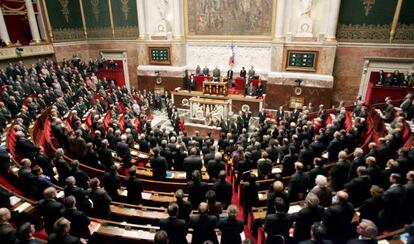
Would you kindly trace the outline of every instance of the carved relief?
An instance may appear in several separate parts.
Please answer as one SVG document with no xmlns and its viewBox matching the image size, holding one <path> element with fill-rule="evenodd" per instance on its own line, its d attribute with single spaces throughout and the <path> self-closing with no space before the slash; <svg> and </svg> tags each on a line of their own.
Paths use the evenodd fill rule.
<svg viewBox="0 0 414 244">
<path fill-rule="evenodd" d="M 357 25 L 347 24 L 339 24 L 337 32 L 337 39 L 341 41 L 360 41 L 383 42 L 387 42 L 389 37 L 389 32 L 392 26 L 388 25 L 375 25 L 369 24 L 371 25 L 364 24 L 360 25 L 356 24 Z"/>
<path fill-rule="evenodd" d="M 365 12 L 365 16 L 368 16 L 372 8 L 375 4 L 375 0 L 361 0 L 362 3 L 364 7 Z"/>
<path fill-rule="evenodd" d="M 66 22 L 68 23 L 69 21 L 69 16 L 70 12 L 68 8 L 69 0 L 59 0 L 59 2 L 62 7 L 61 11 L 64 17 Z"/>
<path fill-rule="evenodd" d="M 124 16 L 126 22 L 128 20 L 129 10 L 129 4 L 128 6 L 129 0 L 121 0 L 121 4 L 122 4 L 121 10 Z"/>
<path fill-rule="evenodd" d="M 92 13 L 94 16 L 97 23 L 99 20 L 100 11 L 99 8 L 99 0 L 90 0 L 90 1 L 92 8 Z"/>
<path fill-rule="evenodd" d="M 187 63 L 197 65 L 195 64 L 200 64 L 202 66 L 207 65 L 210 69 L 216 66 L 223 68 L 227 68 L 229 56 L 231 51 L 228 45 L 223 44 L 221 45 L 187 45 Z M 244 66 L 248 66 L 253 65 L 256 70 L 270 71 L 271 63 L 271 46 L 265 46 L 259 47 L 255 46 L 237 46 L 236 44 L 235 51 L 237 56 L 235 60 L 234 69 L 238 69 Z"/>
<path fill-rule="evenodd" d="M 406 25 L 408 24 L 400 24 L 397 29 L 395 39 L 394 41 L 397 42 L 404 42 L 413 43 L 414 41 L 414 24 Z"/>
<path fill-rule="evenodd" d="M 54 41 L 59 42 L 69 41 L 80 40 L 85 39 L 85 34 L 83 28 L 62 28 L 64 29 L 58 28 L 60 29 L 53 29 Z"/>
</svg>

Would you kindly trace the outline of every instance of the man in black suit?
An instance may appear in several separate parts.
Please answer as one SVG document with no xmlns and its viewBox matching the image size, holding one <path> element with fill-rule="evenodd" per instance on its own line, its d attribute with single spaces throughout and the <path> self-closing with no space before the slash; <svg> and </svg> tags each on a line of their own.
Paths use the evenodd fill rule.
<svg viewBox="0 0 414 244">
<path fill-rule="evenodd" d="M 205 194 L 207 193 L 208 189 L 208 184 L 204 182 L 201 181 L 201 176 L 200 171 L 196 170 L 192 172 L 192 180 L 187 183 L 188 191 L 188 195 L 189 193 L 188 199 L 191 203 L 193 209 L 197 209 L 198 205 L 202 202 L 205 201 Z"/>
<path fill-rule="evenodd" d="M 178 218 L 179 208 L 177 204 L 175 203 L 170 203 L 167 210 L 168 212 L 169 217 L 166 219 L 161 219 L 160 222 L 160 229 L 166 231 L 168 235 L 169 241 L 171 243 L 187 243 L 187 241 L 186 236 L 188 232 L 188 228 L 185 220 L 181 219 Z"/>
<path fill-rule="evenodd" d="M 257 162 L 257 170 L 259 179 L 266 179 L 272 175 L 272 167 L 273 169 L 272 161 L 268 158 L 269 156 L 267 152 L 265 150 L 263 153 L 262 151 L 262 156 Z"/>
<path fill-rule="evenodd" d="M 227 83 L 229 88 L 233 87 L 232 86 L 233 76 L 233 70 L 230 68 L 227 72 L 227 77 L 226 75 L 227 79 Z"/>
<path fill-rule="evenodd" d="M 308 140 L 307 141 L 306 139 L 302 141 L 302 148 L 299 153 L 298 157 L 298 161 L 303 163 L 304 166 L 306 170 L 309 170 L 311 168 L 313 159 L 314 158 L 314 154 L 313 150 L 310 146 Z"/>
<path fill-rule="evenodd" d="M 200 203 L 198 209 L 200 214 L 192 217 L 191 216 L 190 222 L 190 226 L 193 230 L 192 240 L 191 243 L 196 244 L 201 244 L 208 240 L 215 244 L 218 244 L 218 240 L 216 235 L 215 230 L 217 223 L 217 217 L 215 216 L 208 215 L 208 204 L 204 202 Z"/>
<path fill-rule="evenodd" d="M 104 189 L 106 190 L 110 197 L 114 200 L 118 199 L 118 190 L 120 187 L 120 178 L 117 173 L 117 169 L 115 165 L 113 165 L 106 169 L 106 170 L 103 176 Z"/>
<path fill-rule="evenodd" d="M 348 200 L 348 194 L 343 191 L 338 191 L 336 194 L 336 200 L 333 201 L 333 204 L 326 209 L 324 214 L 323 221 L 327 229 L 327 239 L 331 240 L 335 243 L 345 243 L 349 237 L 352 230 L 352 219 L 355 213 L 354 209 L 352 205 Z"/>
<path fill-rule="evenodd" d="M 89 239 L 91 235 L 88 227 L 90 223 L 90 221 L 88 217 L 82 212 L 76 209 L 76 200 L 74 196 L 67 196 L 63 201 L 64 208 L 62 212 L 62 216 L 70 221 L 72 225 L 70 232 L 71 235 L 81 238 Z"/>
<path fill-rule="evenodd" d="M 58 173 L 59 178 L 59 182 L 62 186 L 64 184 L 67 177 L 71 175 L 70 170 L 69 164 L 67 162 L 64 158 L 64 151 L 62 148 L 58 148 L 55 153 L 55 157 L 53 160 L 54 163 Z"/>
<path fill-rule="evenodd" d="M 125 181 L 125 185 L 127 189 L 127 198 L 130 203 L 137 204 L 141 203 L 142 199 L 142 196 L 141 196 L 143 189 L 141 182 L 136 177 L 136 167 L 134 166 L 128 170 L 129 174 Z"/>
<path fill-rule="evenodd" d="M 219 173 L 218 179 L 214 184 L 212 189 L 215 191 L 217 197 L 217 201 L 222 203 L 224 207 L 226 207 L 230 205 L 232 197 L 233 192 L 231 183 L 227 182 L 226 181 L 226 172 L 222 169 Z"/>
<path fill-rule="evenodd" d="M 275 181 L 272 186 L 272 191 L 269 191 L 268 195 L 267 196 L 267 211 L 266 215 L 273 214 L 275 213 L 274 202 L 275 204 L 275 199 L 278 197 L 283 199 L 285 205 L 284 212 L 288 212 L 289 208 L 289 202 L 287 193 L 283 190 L 285 190 L 283 183 L 280 181 Z"/>
<path fill-rule="evenodd" d="M 405 206 L 405 210 L 408 216 L 409 221 L 412 222 L 412 221 L 414 217 L 414 210 L 412 206 L 414 206 L 414 171 L 409 171 L 406 176 L 407 180 L 407 182 L 404 186 L 406 193 L 406 199 Z"/>
<path fill-rule="evenodd" d="M 2 243 L 9 244 L 14 244 L 16 240 L 16 231 L 14 227 L 8 222 L 11 218 L 11 214 L 8 208 L 0 208 L 0 240 L 2 240 Z"/>
<path fill-rule="evenodd" d="M 364 152 L 363 151 L 361 148 L 356 148 L 353 153 L 354 157 L 354 158 L 350 166 L 349 172 L 348 175 L 348 180 L 352 180 L 354 178 L 358 176 L 357 173 L 357 169 L 359 166 L 363 166 L 365 165 L 365 161 L 363 157 Z"/>
<path fill-rule="evenodd" d="M 57 193 L 55 188 L 53 187 L 49 187 L 45 189 L 43 193 L 44 199 L 40 200 L 38 204 L 38 209 L 44 220 L 46 233 L 48 234 L 52 233 L 53 229 L 53 225 L 55 224 L 55 221 L 61 217 L 61 211 L 62 207 L 63 207 L 61 203 L 56 201 L 56 195 Z"/>
<path fill-rule="evenodd" d="M 317 157 L 316 156 L 313 160 L 313 163 L 314 167 L 310 170 L 306 172 L 309 178 L 309 188 L 311 188 L 315 186 L 315 180 L 317 176 L 318 175 L 322 175 L 326 176 L 327 172 L 324 166 L 323 167 L 323 162 L 321 158 Z"/>
<path fill-rule="evenodd" d="M 30 160 L 34 160 L 35 155 L 37 154 L 40 149 L 24 136 L 24 133 L 20 131 L 19 131 L 15 133 L 16 137 L 16 143 L 15 150 L 16 148 L 16 153 L 21 155 L 24 158 L 29 158 Z"/>
<path fill-rule="evenodd" d="M 99 160 L 101 163 L 106 169 L 114 165 L 114 161 L 111 150 L 107 147 L 109 147 L 109 143 L 107 139 L 103 139 L 101 143 L 101 147 L 98 150 L 98 154 Z"/>
<path fill-rule="evenodd" d="M 303 164 L 300 162 L 296 162 L 295 164 L 295 168 L 296 172 L 292 175 L 290 180 L 288 189 L 289 189 L 288 193 L 288 197 L 290 202 L 300 201 L 304 199 L 309 188 L 309 179 L 308 175 L 303 172 L 303 168 L 304 168 Z"/>
<path fill-rule="evenodd" d="M 306 196 L 305 205 L 298 213 L 294 214 L 296 223 L 295 222 L 294 234 L 294 238 L 296 242 L 304 240 L 310 238 L 310 233 L 311 227 L 313 223 L 321 221 L 324 213 L 324 209 L 323 206 L 319 205 L 319 200 L 316 194 L 311 193 Z"/>
<path fill-rule="evenodd" d="M 247 71 L 246 72 L 245 67 L 242 67 L 242 70 L 240 72 L 240 77 L 244 79 L 246 79 Z"/>
<path fill-rule="evenodd" d="M 238 210 L 237 206 L 233 205 L 231 205 L 227 208 L 228 216 L 228 217 L 224 219 L 219 220 L 218 227 L 220 230 L 222 234 L 221 239 L 221 243 L 224 244 L 241 243 L 241 239 L 240 235 L 243 231 L 244 227 L 243 222 L 239 220 L 237 220 Z"/>
<path fill-rule="evenodd" d="M 179 209 L 178 216 L 179 219 L 183 219 L 188 223 L 190 218 L 190 214 L 192 210 L 191 202 L 184 200 L 184 193 L 182 189 L 178 189 L 175 193 L 176 202 L 174 202 L 178 205 Z"/>
<path fill-rule="evenodd" d="M 88 185 L 89 177 L 83 170 L 79 169 L 79 161 L 77 160 L 73 160 L 71 164 L 71 172 L 70 170 L 71 175 L 75 178 L 78 186 L 86 190 L 88 189 Z"/>
<path fill-rule="evenodd" d="M 127 137 L 125 134 L 121 136 L 121 141 L 119 141 L 116 145 L 116 152 L 118 156 L 122 158 L 124 167 L 129 168 L 131 165 L 131 156 L 129 147 L 127 143 Z"/>
<path fill-rule="evenodd" d="M 54 231 L 48 237 L 48 243 L 51 244 L 87 244 L 86 240 L 70 235 L 71 223 L 70 221 L 62 217 L 61 216 L 56 222 L 54 226 Z"/>
<path fill-rule="evenodd" d="M 98 218 L 109 219 L 111 215 L 110 202 L 111 204 L 112 199 L 104 189 L 100 188 L 100 181 L 96 178 L 92 178 L 89 183 L 90 187 L 87 192 L 87 194 L 89 198 L 93 203 L 92 215 Z"/>
<path fill-rule="evenodd" d="M 330 169 L 331 181 L 331 185 L 333 189 L 333 190 L 337 191 L 343 189 L 344 189 L 344 185 L 348 180 L 348 174 L 350 166 L 350 163 L 348 159 L 347 161 L 347 155 L 345 151 L 340 151 L 338 156 L 339 158 L 338 163 L 337 161 L 331 170 Z"/>
<path fill-rule="evenodd" d="M 340 134 L 339 132 L 335 132 L 334 134 L 334 138 L 329 144 L 327 148 L 328 154 L 328 163 L 330 163 L 338 161 L 338 154 L 342 149 L 342 145 L 340 141 Z"/>
<path fill-rule="evenodd" d="M 289 150 L 288 148 L 289 153 L 283 157 L 282 162 L 282 175 L 285 176 L 289 176 L 293 174 L 295 170 L 294 168 L 294 164 L 297 160 L 298 159 L 298 155 L 296 153 L 296 148 L 293 146 L 289 146 Z"/>
<path fill-rule="evenodd" d="M 209 176 L 210 180 L 217 180 L 219 175 L 220 171 L 225 170 L 225 165 L 223 161 L 222 160 L 223 157 L 221 153 L 220 152 L 216 152 L 218 153 L 215 153 L 214 159 L 209 161 L 207 165 L 207 169 Z"/>
<path fill-rule="evenodd" d="M 168 166 L 167 160 L 163 157 L 159 155 L 160 151 L 159 148 L 154 148 L 153 150 L 154 156 L 151 158 L 150 163 L 151 167 L 153 171 L 153 178 L 157 180 L 161 180 L 165 179 Z"/>
<path fill-rule="evenodd" d="M 371 183 L 370 178 L 367 174 L 367 171 L 365 166 L 358 166 L 357 171 L 358 177 L 354 178 L 344 185 L 349 195 L 350 202 L 356 207 L 359 207 L 362 203 L 365 200 L 370 197 L 370 193 Z"/>
<path fill-rule="evenodd" d="M 86 212 L 90 211 L 91 207 L 91 205 L 89 201 L 86 196 L 86 191 L 76 185 L 76 179 L 72 176 L 70 176 L 66 178 L 66 184 L 64 188 L 64 193 L 66 197 L 70 196 L 74 196 L 76 201 L 76 205 L 77 209 L 82 210 L 80 211 Z"/>
<path fill-rule="evenodd" d="M 36 180 L 37 177 L 33 174 L 31 167 L 32 163 L 30 159 L 26 158 L 25 158 L 21 160 L 21 167 L 18 172 L 18 174 L 20 181 L 21 181 L 24 192 L 27 196 L 33 197 L 37 195 L 38 191 Z"/>
<path fill-rule="evenodd" d="M 197 155 L 197 148 L 194 147 L 190 149 L 190 155 L 184 159 L 183 167 L 186 172 L 186 174 L 187 180 L 191 179 L 191 176 L 194 170 L 195 171 L 196 170 L 201 171 L 202 165 L 202 161 L 200 157 L 200 156 Z M 196 207 L 199 205 L 195 206 Z"/>
<path fill-rule="evenodd" d="M 328 240 L 324 240 L 324 238 L 326 234 L 326 229 L 323 223 L 317 222 L 311 226 L 311 232 L 310 230 L 311 238 L 309 239 L 298 243 L 301 244 L 333 244 L 332 241 Z"/>
<path fill-rule="evenodd" d="M 402 184 L 403 180 L 400 174 L 392 173 L 389 178 L 391 185 L 383 194 L 382 199 L 384 204 L 384 208 L 379 214 L 380 221 L 381 225 L 381 229 L 387 230 L 399 227 L 403 224 L 404 207 L 404 203 L 406 198 L 406 191 Z"/>
<path fill-rule="evenodd" d="M 266 244 L 277 244 L 282 243 L 289 242 L 291 239 L 289 235 L 289 229 L 291 228 L 293 221 L 293 216 L 289 214 L 284 211 L 285 207 L 285 204 L 282 198 L 277 197 L 274 203 L 276 212 L 274 214 L 270 214 L 266 216 L 264 226 L 264 231 L 266 232 L 267 236 Z"/>
<path fill-rule="evenodd" d="M 377 240 L 376 237 L 378 233 L 378 229 L 374 222 L 370 220 L 364 219 L 362 219 L 360 223 L 358 225 L 356 229 L 357 234 L 359 235 L 358 238 L 349 240 L 346 244 L 377 244 Z"/>
</svg>

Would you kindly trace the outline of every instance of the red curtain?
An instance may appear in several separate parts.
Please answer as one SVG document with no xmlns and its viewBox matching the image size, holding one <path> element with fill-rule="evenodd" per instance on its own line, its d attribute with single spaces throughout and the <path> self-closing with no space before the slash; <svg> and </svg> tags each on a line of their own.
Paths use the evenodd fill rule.
<svg viewBox="0 0 414 244">
<path fill-rule="evenodd" d="M 24 1 L 19 2 L 21 1 L 0 0 L 0 5 L 3 9 L 3 13 L 9 35 L 11 43 L 15 43 L 18 41 L 23 45 L 28 45 L 32 39 L 30 28 L 27 16 L 27 13 Z M 37 8 L 36 4 L 33 4 L 35 14 L 37 14 Z"/>
<path fill-rule="evenodd" d="M 96 74 L 97 77 L 102 79 L 102 78 L 106 77 L 108 81 L 109 80 L 114 80 L 116 85 L 117 84 L 120 88 L 121 87 L 125 86 L 125 80 L 123 66 L 123 61 L 121 60 L 114 60 L 114 62 L 118 64 L 119 69 L 100 69 Z"/>
</svg>

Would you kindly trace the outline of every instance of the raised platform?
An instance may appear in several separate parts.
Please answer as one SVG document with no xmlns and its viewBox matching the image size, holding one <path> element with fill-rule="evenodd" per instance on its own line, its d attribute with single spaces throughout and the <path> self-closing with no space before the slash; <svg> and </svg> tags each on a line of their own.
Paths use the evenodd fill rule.
<svg viewBox="0 0 414 244">
<path fill-rule="evenodd" d="M 207 126 L 202 124 L 190 123 L 186 123 L 185 126 L 186 131 L 188 134 L 189 135 L 195 135 L 195 131 L 197 131 L 201 134 L 199 135 L 203 137 L 207 136 L 208 133 L 211 133 L 211 137 L 217 140 L 220 138 L 221 130 L 221 128 L 213 126 Z"/>
<path fill-rule="evenodd" d="M 253 116 L 257 116 L 259 111 L 262 109 L 265 101 L 265 98 L 260 99 L 255 97 L 240 95 L 230 94 L 226 96 L 204 94 L 200 91 L 193 91 L 189 92 L 188 90 L 180 90 L 178 91 L 172 91 L 171 94 L 173 103 L 177 108 L 184 109 L 190 109 L 189 105 L 189 99 L 193 97 L 207 98 L 214 99 L 227 100 L 231 100 L 231 112 L 237 114 L 241 110 L 244 105 L 248 105 Z"/>
</svg>

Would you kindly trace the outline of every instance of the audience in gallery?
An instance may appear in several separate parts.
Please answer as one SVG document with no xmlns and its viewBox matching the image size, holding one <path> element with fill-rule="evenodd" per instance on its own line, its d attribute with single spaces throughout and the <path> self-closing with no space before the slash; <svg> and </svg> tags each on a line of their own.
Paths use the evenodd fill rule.
<svg viewBox="0 0 414 244">
<path fill-rule="evenodd" d="M 375 79 L 375 85 L 392 86 L 398 87 L 403 86 L 414 86 L 413 80 L 413 74 L 408 71 L 404 74 L 399 71 L 400 70 L 396 70 L 393 72 L 389 72 L 385 73 L 384 70 L 380 70 L 377 75 Z"/>
<path fill-rule="evenodd" d="M 106 219 L 111 219 L 110 202 L 118 197 L 117 191 L 121 185 L 118 174 L 127 173 L 128 202 L 138 204 L 143 189 L 128 152 L 131 146 L 138 145 L 140 150 L 155 154 L 152 165 L 158 172 L 154 177 L 158 180 L 165 180 L 166 170 L 181 169 L 187 173 L 189 194 L 188 201 L 184 199 L 182 190 L 176 193 L 176 205 L 171 204 L 168 209 L 169 219 L 159 222 L 167 232 L 160 232 L 156 239 L 161 242 L 167 238 L 182 238 L 188 227 L 193 228 L 193 243 L 202 243 L 207 240 L 218 243 L 214 228 L 219 228 L 225 240 L 236 240 L 242 223 L 235 218 L 238 210 L 231 203 L 231 184 L 227 182 L 222 160 L 232 159 L 234 169 L 240 172 L 239 184 L 242 184 L 245 224 L 250 210 L 259 204 L 258 193 L 259 181 L 269 179 L 276 180 L 268 193 L 267 214 L 264 227 L 268 243 L 277 243 L 280 238 L 290 243 L 331 243 L 347 243 L 356 243 L 352 238 L 371 239 L 379 232 L 397 228 L 414 220 L 411 208 L 413 202 L 414 148 L 403 149 L 402 131 L 412 103 L 411 96 L 407 96 L 408 102 L 404 103 L 404 109 L 390 114 L 391 128 L 387 136 L 378 139 L 379 144 L 372 142 L 366 155 L 359 147 L 367 130 L 366 113 L 362 113 L 363 104 L 352 113 L 355 119 L 353 125 L 346 126 L 346 110 L 342 105 L 338 107 L 335 117 L 329 124 L 324 124 L 327 113 L 321 106 L 315 124 L 310 120 L 308 108 L 298 109 L 277 118 L 273 124 L 265 118 L 256 126 L 250 126 L 250 115 L 242 113 L 234 117 L 218 141 L 210 137 L 190 136 L 176 128 L 172 132 L 158 126 L 152 129 L 146 113 L 149 109 L 166 110 L 170 120 L 174 123 L 181 118 L 167 94 L 156 98 L 152 92 L 130 90 L 117 87 L 114 82 L 96 79 L 95 90 L 83 82 L 88 72 L 76 59 L 65 67 L 61 76 L 56 75 L 60 68 L 49 60 L 40 65 L 42 71 L 35 73 L 36 68 L 6 80 L 1 96 L 0 124 L 4 130 L 6 124 L 13 118 L 13 128 L 16 132 L 16 155 L 23 155 L 17 179 L 9 169 L 13 164 L 2 148 L 2 176 L 19 186 L 28 197 L 36 199 L 43 195 L 38 207 L 44 219 L 50 242 L 55 243 L 64 240 L 83 241 L 89 234 L 79 230 L 89 221 L 86 215 Z M 44 155 L 43 149 L 33 143 L 28 137 L 28 127 L 47 106 L 52 106 L 50 115 L 52 135 L 59 148 L 54 155 Z M 85 175 L 75 162 L 67 162 L 66 155 L 79 160 L 79 164 L 91 165 L 105 170 L 103 188 L 97 178 L 85 180 Z M 8 224 L 10 217 L 6 210 L 0 209 L 0 235 L 15 238 L 14 227 Z M 49 183 L 65 187 L 65 198 L 62 205 L 56 198 L 56 191 Z M 297 213 L 289 213 L 289 203 L 302 200 L 303 208 Z M 207 183 L 202 178 L 203 165 L 207 170 L 211 182 L 215 181 L 213 189 L 209 191 Z M 116 150 L 122 157 L 121 169 L 117 167 L 109 150 Z M 363 219 L 356 229 L 352 219 L 358 205 Z M 91 129 L 83 126 L 81 118 L 91 109 Z M 271 167 L 281 164 L 283 168 L 281 174 L 274 174 L 265 167 L 270 162 Z M 180 237 L 173 237 L 170 227 L 176 224 L 183 230 Z M 124 125 L 115 120 L 121 112 L 119 104 L 125 104 Z M 111 117 L 106 131 L 103 114 L 109 110 Z M 83 216 L 83 225 L 77 224 L 72 215 Z M 284 176 L 291 176 L 287 189 L 282 182 Z M 72 118 L 64 123 L 63 116 L 71 110 Z M 220 212 L 224 206 L 229 216 L 221 219 Z M 332 190 L 338 191 L 330 204 L 329 199 Z M 191 208 L 199 210 L 199 214 L 190 215 Z M 24 237 L 31 238 L 26 225 Z M 321 156 L 326 149 L 328 153 L 327 160 Z M 331 177 L 331 185 L 327 183 L 326 176 Z M 347 156 L 351 154 L 355 155 L 351 162 Z M 251 169 L 259 169 L 257 176 Z M 93 161 L 92 154 L 99 158 Z M 355 192 L 355 187 L 364 191 Z M 290 231 L 294 222 L 296 226 Z"/>
</svg>

